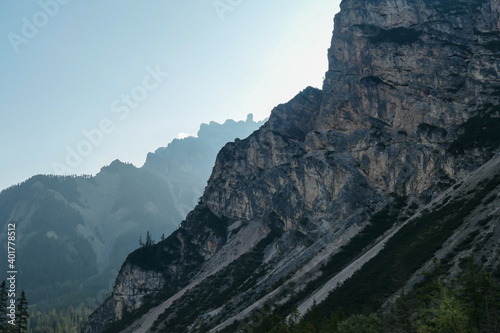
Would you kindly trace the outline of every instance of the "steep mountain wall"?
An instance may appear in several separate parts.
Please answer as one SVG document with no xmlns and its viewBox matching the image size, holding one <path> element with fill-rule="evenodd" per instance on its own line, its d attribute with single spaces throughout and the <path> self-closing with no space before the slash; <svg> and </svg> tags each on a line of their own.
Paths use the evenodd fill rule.
<svg viewBox="0 0 500 333">
<path fill-rule="evenodd" d="M 318 121 L 319 133 L 312 134 L 310 141 L 313 147 L 325 145 L 338 135 L 359 139 L 352 143 L 350 151 L 372 186 L 404 194 L 420 194 L 431 188 L 434 182 L 460 179 L 467 172 L 485 162 L 491 155 L 470 149 L 476 161 L 471 161 L 470 155 L 456 158 L 450 152 L 458 147 L 450 146 L 461 134 L 469 135 L 470 141 L 475 139 L 461 127 L 474 117 L 495 111 L 500 87 L 498 49 L 499 36 L 498 1 L 403 1 L 343 1 L 341 13 L 337 16 L 329 57 L 330 63 L 323 88 L 325 96 Z M 483 149 L 483 143 L 478 144 L 477 150 Z"/>
</svg>

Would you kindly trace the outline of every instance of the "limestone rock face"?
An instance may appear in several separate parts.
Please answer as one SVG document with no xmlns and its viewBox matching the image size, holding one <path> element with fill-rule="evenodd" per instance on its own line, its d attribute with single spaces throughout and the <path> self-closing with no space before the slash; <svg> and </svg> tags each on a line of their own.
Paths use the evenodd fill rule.
<svg viewBox="0 0 500 333">
<path fill-rule="evenodd" d="M 144 296 L 148 295 L 152 292 L 158 291 L 163 287 L 165 280 L 163 274 L 155 272 L 140 270 L 138 267 L 128 264 L 123 267 L 123 268 L 116 282 L 115 291 L 117 295 L 125 300 L 125 303 L 132 307 L 126 311 L 139 308 L 144 303 L 143 300 Z M 117 303 L 117 312 L 123 314 L 124 309 L 122 303 Z"/>
<path fill-rule="evenodd" d="M 266 124 L 247 138 L 228 143 L 219 153 L 209 181 L 198 207 L 187 216 L 180 229 L 155 247 L 154 254 L 133 252 L 125 264 L 165 275 L 164 290 L 183 292 L 178 303 L 164 302 L 164 312 L 155 329 L 176 332 L 190 331 L 202 322 L 207 325 L 223 322 L 238 313 L 242 316 L 270 299 L 286 302 L 287 295 L 280 299 L 280 286 L 287 280 L 290 284 L 305 283 L 320 270 L 321 263 L 366 226 L 371 216 L 395 197 L 408 197 L 415 203 L 426 203 L 482 165 L 499 151 L 500 59 L 500 0 L 344 0 L 336 18 L 331 48 L 328 52 L 329 66 L 322 90 L 307 88 L 290 101 L 275 108 Z M 106 304 L 93 315 L 92 323 L 110 306 Z M 153 322 L 158 317 L 148 312 L 141 320 Z M 130 278 L 130 291 L 143 283 Z M 254 269 L 255 257 L 263 261 Z M 213 287 L 217 285 L 216 294 L 208 297 Z M 119 298 L 119 288 L 111 296 Z M 181 322 L 190 322 L 189 326 L 179 326 Z M 243 271 L 247 279 L 239 281 Z M 225 294 L 224 302 L 216 299 Z M 125 306 L 132 307 L 132 302 L 124 302 Z M 188 284 L 191 291 L 183 289 Z"/>
<path fill-rule="evenodd" d="M 489 95 L 499 87 L 497 50 L 494 46 L 498 40 L 498 2 L 477 0 L 471 1 L 429 1 L 344 1 L 336 22 L 331 47 L 329 51 L 330 66 L 324 85 L 325 97 L 319 122 L 324 129 L 336 129 L 342 131 L 350 131 L 372 126 L 375 120 L 394 130 L 405 130 L 410 134 L 422 123 L 448 128 L 459 124 L 476 113 L 479 107 L 491 102 Z"/>
<path fill-rule="evenodd" d="M 388 193 L 394 192 L 402 195 L 431 196 L 440 181 L 445 186 L 460 179 L 492 156 L 491 151 L 477 152 L 476 163 L 464 163 L 461 157 L 449 153 L 448 147 L 461 133 L 460 126 L 473 117 L 483 114 L 498 102 L 500 80 L 498 50 L 494 46 L 499 42 L 498 1 L 460 1 L 444 3 L 437 1 L 345 1 L 337 17 L 329 57 L 330 63 L 322 92 L 308 88 L 289 103 L 276 108 L 267 124 L 250 138 L 227 145 L 220 153 L 203 199 L 217 214 L 239 218 L 251 219 L 286 205 L 288 210 L 279 213 L 289 226 L 303 215 L 313 214 L 340 213 L 334 201 L 348 199 L 341 196 L 342 189 L 368 187 Z M 362 193 L 366 199 L 372 200 L 372 194 Z M 353 209 L 346 209 L 344 216 L 353 213 Z M 358 202 L 367 202 L 360 197 L 354 199 Z"/>
<path fill-rule="evenodd" d="M 479 163 L 468 166 L 448 153 L 447 149 L 462 131 L 460 126 L 472 118 L 491 110 L 492 105 L 498 105 L 498 93 L 500 88 L 499 61 L 499 1 L 474 0 L 470 1 L 403 1 L 399 0 L 369 1 L 344 0 L 336 20 L 331 47 L 328 53 L 330 65 L 323 85 L 324 96 L 317 124 L 318 131 L 310 135 L 311 146 L 316 148 L 319 142 L 325 149 L 334 145 L 340 135 L 351 142 L 346 148 L 361 167 L 370 185 L 390 191 L 415 195 L 422 193 L 439 181 L 458 180 L 467 172 L 486 161 L 491 155 L 478 153 L 477 159 Z"/>
<path fill-rule="evenodd" d="M 128 263 L 123 266 L 117 279 L 114 289 L 113 296 L 106 300 L 101 312 L 94 319 L 91 326 L 87 326 L 84 332 L 102 331 L 110 322 L 122 319 L 128 313 L 141 307 L 145 302 L 145 297 L 161 290 L 165 283 L 165 276 L 161 273 L 148 270 L 144 270 L 137 266 Z"/>
<path fill-rule="evenodd" d="M 233 219 L 255 220 L 265 218 L 272 212 L 276 213 L 283 222 L 285 231 L 293 228 L 300 219 L 315 216 L 316 219 L 322 218 L 344 217 L 355 212 L 364 210 L 361 203 L 373 198 L 374 194 L 357 168 L 352 157 L 346 155 L 335 159 L 324 149 L 309 149 L 305 139 L 314 131 L 322 100 L 322 92 L 313 88 L 307 88 L 288 103 L 275 107 L 268 122 L 258 131 L 246 139 L 227 144 L 220 152 L 202 200 L 215 214 Z M 367 189 L 358 191 L 358 197 L 352 197 L 348 187 Z M 351 201 L 352 205 L 345 205 L 346 201 Z"/>
</svg>

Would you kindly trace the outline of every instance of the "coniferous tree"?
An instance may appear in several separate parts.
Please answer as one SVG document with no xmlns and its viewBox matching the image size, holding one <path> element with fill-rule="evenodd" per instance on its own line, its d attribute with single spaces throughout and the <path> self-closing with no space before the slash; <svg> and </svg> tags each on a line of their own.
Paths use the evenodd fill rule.
<svg viewBox="0 0 500 333">
<path fill-rule="evenodd" d="M 284 321 L 279 315 L 274 312 L 273 312 L 270 318 L 271 328 L 270 333 L 290 333 L 287 326 Z"/>
<path fill-rule="evenodd" d="M 466 306 L 466 310 L 471 320 L 472 326 L 479 332 L 487 331 L 490 332 L 498 331 L 500 327 L 499 319 L 500 305 L 500 296 L 498 288 L 491 273 L 487 272 L 476 263 L 473 258 L 469 258 L 467 261 L 463 270 L 459 277 L 460 289 L 460 297 Z"/>
<path fill-rule="evenodd" d="M 145 247 L 150 247 L 154 245 L 154 242 L 149 231 L 147 231 Z"/>
<path fill-rule="evenodd" d="M 0 328 L 1 332 L 2 332 L 6 331 L 7 325 L 7 304 L 8 296 L 6 284 L 5 280 L 1 282 L 0 291 Z"/>
<path fill-rule="evenodd" d="M 337 331 L 339 333 L 384 333 L 383 326 L 380 318 L 377 314 L 373 313 L 369 315 L 353 315 L 338 324 Z"/>
<path fill-rule="evenodd" d="M 17 323 L 17 332 L 19 333 L 23 333 L 27 332 L 28 320 L 29 316 L 28 309 L 28 303 L 25 294 L 24 289 L 21 293 L 21 295 L 18 300 L 17 309 L 16 319 Z"/>
<path fill-rule="evenodd" d="M 440 332 L 444 333 L 449 332 L 465 333 L 468 332 L 469 320 L 464 306 L 460 301 L 451 291 L 446 288 L 443 288 L 441 298 L 439 299 L 436 307 L 433 311 L 434 317 L 432 320 L 435 326 L 435 328 L 430 332 Z"/>
</svg>

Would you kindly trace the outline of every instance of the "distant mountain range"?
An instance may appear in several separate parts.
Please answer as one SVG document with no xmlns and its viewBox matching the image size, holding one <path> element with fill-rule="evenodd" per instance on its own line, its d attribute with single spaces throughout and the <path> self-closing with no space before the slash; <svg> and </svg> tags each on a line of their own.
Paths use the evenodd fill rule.
<svg viewBox="0 0 500 333">
<path fill-rule="evenodd" d="M 197 204 L 209 177 L 218 151 L 228 142 L 238 137 L 244 138 L 257 129 L 263 123 L 254 121 L 250 114 L 246 121 L 227 120 L 224 124 L 213 123 L 201 125 L 198 136 L 173 140 L 168 146 L 148 155 L 146 163 L 140 168 L 116 160 L 92 177 L 74 177 L 46 175 L 35 176 L 20 184 L 0 192 L 0 218 L 2 222 L 1 237 L 6 240 L 7 223 L 17 223 L 17 252 L 18 288 L 25 290 L 31 304 L 40 309 L 83 305 L 94 309 L 111 292 L 117 272 L 128 253 L 139 247 L 139 237 L 145 241 L 148 231 L 155 242 L 174 231 L 188 212 Z M 0 256 L 7 259 L 6 246 L 0 249 Z"/>
</svg>

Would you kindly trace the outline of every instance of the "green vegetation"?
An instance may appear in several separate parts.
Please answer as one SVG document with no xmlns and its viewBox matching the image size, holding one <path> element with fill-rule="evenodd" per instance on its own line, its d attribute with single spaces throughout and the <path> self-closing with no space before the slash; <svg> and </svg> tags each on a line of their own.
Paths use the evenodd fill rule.
<svg viewBox="0 0 500 333">
<path fill-rule="evenodd" d="M 425 123 L 420 123 L 417 128 L 418 132 L 425 133 L 433 134 L 437 134 L 441 136 L 445 136 L 447 135 L 447 131 L 443 128 L 433 125 Z"/>
<path fill-rule="evenodd" d="M 8 304 L 7 305 L 8 299 L 8 288 L 7 288 L 5 280 L 1 282 L 0 291 L 0 332 L 4 332 L 8 326 L 8 319 L 7 314 L 8 314 L 7 310 Z"/>
<path fill-rule="evenodd" d="M 376 84 L 381 84 L 389 86 L 393 87 L 392 86 L 381 79 L 380 77 L 371 75 L 369 76 L 364 77 L 360 80 L 363 82 L 366 81 L 375 83 Z M 407 133 L 405 132 L 404 132 L 405 134 Z"/>
<path fill-rule="evenodd" d="M 0 219 L 5 222 L 16 222 L 22 236 L 17 245 L 19 270 L 19 283 L 23 285 L 32 303 L 37 305 L 39 311 L 61 310 L 71 305 L 76 306 L 90 297 L 95 298 L 102 290 L 109 289 L 119 267 L 129 253 L 135 249 L 135 243 L 140 232 L 144 232 L 145 225 L 158 235 L 173 230 L 173 225 L 165 223 L 165 211 L 174 216 L 176 211 L 169 189 L 153 174 L 145 170 L 139 170 L 132 166 L 115 162 L 109 167 L 104 168 L 102 179 L 107 173 L 118 172 L 114 180 L 120 187 L 117 191 L 118 196 L 109 201 L 114 205 L 108 209 L 122 210 L 126 215 L 120 213 L 120 218 L 106 220 L 108 216 L 116 216 L 115 212 L 109 212 L 110 215 L 95 217 L 96 227 L 82 232 L 82 226 L 90 226 L 79 211 L 88 207 L 87 198 L 82 198 L 78 188 L 79 184 L 88 183 L 97 184 L 93 178 L 84 177 L 34 176 L 18 186 L 14 186 L 2 192 L 0 196 Z M 126 224 L 126 232 L 120 231 L 120 236 L 105 234 L 109 227 L 117 227 L 122 221 Z M 109 252 L 92 247 L 91 242 L 97 238 L 107 245 Z M 98 268 L 97 257 L 100 253 L 107 257 L 109 266 Z M 160 209 L 158 214 L 145 212 L 144 207 L 149 203 Z M 97 307 L 101 300 L 86 302 L 91 307 Z M 13 212 L 20 218 L 16 221 L 9 221 Z M 6 247 L 0 250 L 0 255 L 5 256 Z M 137 221 L 136 226 L 132 226 L 131 221 Z"/>
<path fill-rule="evenodd" d="M 17 203 L 29 200 L 34 200 L 38 199 L 42 188 L 52 189 L 64 195 L 69 200 L 74 201 L 78 200 L 79 194 L 74 177 L 53 176 L 37 175 L 21 183 L 17 186 L 13 186 L 1 192 L 0 201 L 0 219 L 3 221 L 7 221 L 9 217 L 10 208 L 14 207 Z M 26 187 L 30 189 L 30 191 L 26 191 Z"/>
<path fill-rule="evenodd" d="M 146 238 L 146 242 L 142 241 L 142 236 L 140 236 L 139 241 L 139 246 L 142 248 L 146 247 L 150 247 L 154 246 L 155 242 L 152 237 L 149 231 L 147 231 Z M 164 235 L 162 235 L 162 240 L 165 240 Z"/>
<path fill-rule="evenodd" d="M 462 271 L 457 279 L 450 283 L 444 282 L 442 275 L 444 271 L 435 261 L 434 269 L 415 292 L 404 294 L 388 309 L 378 309 L 372 312 L 365 312 L 358 307 L 353 309 L 356 313 L 347 317 L 341 307 L 327 316 L 320 316 L 317 305 L 301 320 L 293 310 L 288 320 L 267 308 L 262 309 L 266 317 L 256 322 L 244 323 L 236 323 L 221 332 L 225 333 L 234 332 L 236 328 L 244 328 L 238 332 L 267 333 L 403 333 L 439 333 L 498 332 L 500 328 L 500 295 L 498 284 L 492 274 L 480 268 L 470 257 L 461 267 Z"/>
<path fill-rule="evenodd" d="M 23 333 L 27 332 L 28 326 L 28 321 L 30 316 L 28 312 L 28 302 L 24 290 L 21 293 L 18 299 L 14 300 L 13 296 L 10 291 L 7 284 L 4 279 L 1 284 L 0 289 L 0 308 L 1 306 L 0 315 L 0 332 L 12 333 L 16 332 L 19 333 Z"/>
<path fill-rule="evenodd" d="M 377 29 L 377 33 L 372 35 L 368 37 L 368 40 L 373 43 L 379 43 L 390 42 L 395 43 L 400 45 L 411 44 L 417 42 L 423 32 L 414 29 L 399 27 L 400 28 L 387 29 L 389 30 L 381 29 Z"/>
<path fill-rule="evenodd" d="M 457 155 L 462 154 L 466 151 L 476 148 L 489 149 L 493 150 L 500 146 L 500 117 L 494 115 L 500 111 L 500 106 L 493 107 L 495 106 L 489 105 L 485 113 L 471 118 L 459 127 L 462 132 L 455 141 L 451 143 L 448 149 L 451 153 Z"/>
<path fill-rule="evenodd" d="M 489 50 L 495 52 L 499 52 L 500 50 L 500 41 L 498 40 L 492 40 L 485 44 L 484 47 Z"/>
<path fill-rule="evenodd" d="M 308 283 L 306 287 L 291 298 L 287 303 L 276 310 L 278 314 L 283 315 L 287 314 L 296 306 L 299 301 L 323 285 L 334 276 L 347 266 L 354 260 L 376 239 L 382 235 L 397 222 L 407 201 L 407 197 L 393 195 L 393 202 L 389 203 L 380 211 L 372 215 L 370 222 L 362 231 L 352 238 L 350 242 L 341 248 L 341 251 L 334 255 L 321 269 L 323 275 Z"/>
<path fill-rule="evenodd" d="M 77 211 L 62 201 L 54 200 L 47 196 L 43 196 L 36 200 L 37 209 L 33 213 L 29 232 L 19 245 L 18 250 L 19 281 L 30 295 L 30 299 L 41 307 L 62 307 L 81 302 L 88 294 L 81 289 L 83 281 L 97 273 L 96 255 L 88 241 L 77 232 L 77 224 L 83 224 L 83 219 Z M 23 221 L 17 223 L 18 228 L 23 228 Z"/>
<path fill-rule="evenodd" d="M 217 273 L 207 279 L 199 285 L 186 292 L 184 296 L 172 304 L 158 319 L 155 324 L 155 328 L 163 324 L 167 327 L 169 332 L 184 332 L 186 327 L 197 319 L 198 314 L 205 313 L 211 309 L 215 309 L 222 306 L 230 300 L 234 295 L 239 294 L 251 289 L 265 272 L 262 262 L 263 262 L 264 251 L 268 245 L 272 243 L 282 233 L 276 228 L 266 237 L 256 244 L 252 250 L 239 258 Z"/>
<path fill-rule="evenodd" d="M 217 217 L 206 207 L 202 206 L 198 206 L 191 213 L 190 219 L 195 222 L 189 226 L 191 233 L 183 229 L 179 229 L 173 233 L 163 241 L 155 245 L 141 247 L 127 256 L 127 262 L 147 270 L 151 270 L 159 272 L 163 272 L 165 267 L 170 264 L 181 259 L 182 256 L 189 259 L 188 265 L 196 266 L 202 263 L 203 259 L 196 244 L 204 243 L 212 236 L 225 240 L 226 236 L 228 221 Z M 198 235 L 196 242 L 193 238 L 193 235 Z M 183 239 L 182 244 L 179 238 Z M 184 252 L 181 256 L 181 251 L 186 251 Z"/>
<path fill-rule="evenodd" d="M 474 230 L 476 231 L 471 232 L 468 236 L 453 249 L 454 252 L 459 252 L 464 251 L 468 249 L 472 248 L 474 239 L 475 239 L 480 232 L 479 230 Z"/>
<path fill-rule="evenodd" d="M 224 218 L 218 218 L 206 206 L 198 205 L 188 216 L 189 222 L 184 222 L 184 228 L 179 229 L 155 245 L 151 237 L 146 235 L 146 243 L 128 256 L 127 262 L 147 270 L 163 273 L 167 281 L 165 289 L 149 296 L 144 305 L 138 309 L 129 312 L 122 319 L 109 325 L 106 329 L 106 333 L 120 332 L 132 323 L 135 319 L 139 318 L 153 307 L 159 304 L 173 295 L 187 284 L 189 280 L 189 272 L 195 272 L 204 260 L 200 252 L 199 244 L 206 243 L 211 236 L 225 241 L 227 230 L 228 220 Z M 165 272 L 168 266 L 176 263 L 183 266 L 182 274 L 176 274 Z"/>
<path fill-rule="evenodd" d="M 468 1 L 454 0 L 424 0 L 424 2 L 427 6 L 432 7 L 448 15 L 451 14 L 467 14 L 471 10 L 476 11 L 481 5 L 488 0 L 472 0 Z"/>
<path fill-rule="evenodd" d="M 372 311 L 380 307 L 382 300 L 395 293 L 400 286 L 400 281 L 406 281 L 415 271 L 432 258 L 434 254 L 459 226 L 463 224 L 464 219 L 477 207 L 481 205 L 482 199 L 497 187 L 500 183 L 500 175 L 496 175 L 488 180 L 485 184 L 474 196 L 452 200 L 440 208 L 422 214 L 420 218 L 406 225 L 393 237 L 387 243 L 383 250 L 373 259 L 366 264 L 340 287 L 330 294 L 326 301 L 318 306 L 318 310 L 325 316 L 341 306 L 347 309 L 356 308 L 361 311 L 366 309 L 358 309 L 360 303 L 368 310 Z"/>
<path fill-rule="evenodd" d="M 486 226 L 488 223 L 489 222 L 493 219 L 493 215 L 492 215 L 485 217 L 486 218 L 480 220 L 477 222 L 479 226 Z M 496 194 L 494 197 L 496 198 Z"/>
<path fill-rule="evenodd" d="M 43 311 L 39 311 L 36 305 L 28 307 L 28 301 L 25 293 L 23 290 L 16 301 L 15 312 L 15 325 L 8 324 L 9 317 L 7 317 L 7 290 L 5 281 L 3 281 L 0 288 L 0 332 L 13 333 L 77 333 L 81 332 L 88 317 L 92 311 L 86 307 L 82 307 L 75 309 L 72 305 L 63 310 L 57 310 L 53 308 L 49 311 L 44 308 Z"/>
<path fill-rule="evenodd" d="M 499 266 L 491 273 L 483 272 L 469 260 L 461 260 L 461 266 L 464 271 L 459 280 L 455 284 L 445 285 L 438 278 L 442 273 L 435 262 L 436 269 L 424 282 L 418 293 L 407 295 L 402 287 L 409 277 L 426 262 L 432 259 L 434 254 L 473 210 L 482 206 L 483 202 L 500 184 L 500 175 L 495 175 L 481 183 L 479 190 L 462 197 L 447 201 L 442 205 L 431 210 L 425 210 L 420 218 L 405 226 L 392 238 L 386 244 L 385 248 L 373 259 L 367 263 L 349 279 L 330 294 L 324 302 L 314 306 L 298 324 L 293 324 L 281 319 L 293 312 L 293 308 L 297 303 L 289 304 L 285 307 L 278 307 L 259 325 L 252 323 L 248 324 L 254 333 L 263 332 L 438 332 L 498 332 L 500 299 L 498 295 L 497 281 L 493 283 L 494 277 L 500 276 Z M 389 313 L 380 311 L 383 302 L 399 290 L 403 292 L 403 296 Z M 475 231 L 456 247 L 457 252 L 470 247 L 479 232 Z M 383 210 L 375 218 L 381 221 L 387 220 L 388 212 Z M 348 310 L 349 317 L 346 321 L 338 314 L 343 312 L 342 308 Z M 314 281 L 306 287 L 308 294 L 317 287 Z M 446 258 L 442 261 L 444 266 L 452 258 Z M 469 276 L 468 285 L 464 282 L 465 276 Z M 480 321 L 481 331 L 476 330 Z M 488 223 L 480 221 L 479 226 Z M 364 323 L 360 328 L 357 323 Z M 233 328 L 239 325 L 234 323 Z"/>
<path fill-rule="evenodd" d="M 28 302 L 24 291 L 23 289 L 20 296 L 17 300 L 17 304 L 16 323 L 18 331 L 20 333 L 26 332 L 28 327 L 28 321 L 29 317 L 28 308 Z"/>
<path fill-rule="evenodd" d="M 72 306 L 71 306 L 63 310 L 59 310 L 53 309 L 49 311 L 45 311 L 41 312 L 35 309 L 30 309 L 30 316 L 28 333 L 77 333 L 81 332 L 88 317 L 92 311 L 88 308 L 84 307 L 76 309 Z"/>
</svg>

